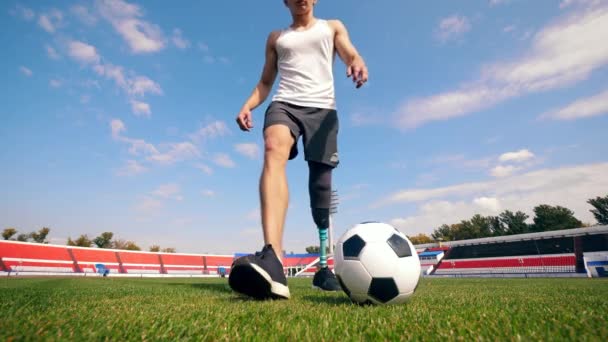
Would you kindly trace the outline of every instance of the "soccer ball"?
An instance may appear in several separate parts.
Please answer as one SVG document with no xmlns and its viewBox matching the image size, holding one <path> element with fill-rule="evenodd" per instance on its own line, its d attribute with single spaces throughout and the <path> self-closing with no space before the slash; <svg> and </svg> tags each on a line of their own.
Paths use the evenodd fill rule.
<svg viewBox="0 0 608 342">
<path fill-rule="evenodd" d="M 353 302 L 361 304 L 398 304 L 406 302 L 414 293 L 418 285 L 421 274 L 421 268 L 419 258 L 413 245 L 405 235 L 387 223 L 375 222 L 364 222 L 354 226 L 342 235 L 336 245 L 334 259 L 334 271 L 343 289 Z"/>
</svg>

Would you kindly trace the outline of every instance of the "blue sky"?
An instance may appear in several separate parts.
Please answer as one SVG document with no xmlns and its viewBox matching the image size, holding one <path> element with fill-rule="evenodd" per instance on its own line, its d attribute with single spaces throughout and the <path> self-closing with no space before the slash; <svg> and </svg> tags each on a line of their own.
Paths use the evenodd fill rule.
<svg viewBox="0 0 608 342">
<path fill-rule="evenodd" d="M 260 76 L 268 32 L 290 25 L 290 15 L 280 1 L 184 1 L 169 7 L 165 1 L 128 2 L 116 1 L 3 1 L 0 7 L 1 122 L 0 228 L 16 227 L 21 233 L 51 227 L 50 242 L 64 244 L 68 237 L 112 231 L 118 238 L 134 240 L 144 249 L 155 243 L 184 252 L 232 253 L 259 250 L 262 245 L 257 187 L 262 161 L 262 121 L 267 101 L 254 111 L 254 129 L 248 133 L 239 131 L 234 119 Z M 315 12 L 318 17 L 342 19 L 370 71 L 370 81 L 359 90 L 345 77 L 345 66 L 337 58 L 334 70 L 340 126 L 339 147 L 341 163 L 334 173 L 334 186 L 342 200 L 334 221 L 336 238 L 354 224 L 368 219 L 390 222 L 407 234 L 428 233 L 443 223 L 455 223 L 474 214 L 495 215 L 506 209 L 531 212 L 540 203 L 570 207 L 583 222 L 595 223 L 586 199 L 608 194 L 608 165 L 605 134 L 608 123 L 608 43 L 608 3 L 594 0 L 535 1 L 493 0 L 458 2 L 423 2 L 320 0 Z M 318 240 L 308 206 L 306 165 L 301 156 L 288 164 L 291 203 L 286 224 L 284 249 L 298 253 Z"/>
</svg>

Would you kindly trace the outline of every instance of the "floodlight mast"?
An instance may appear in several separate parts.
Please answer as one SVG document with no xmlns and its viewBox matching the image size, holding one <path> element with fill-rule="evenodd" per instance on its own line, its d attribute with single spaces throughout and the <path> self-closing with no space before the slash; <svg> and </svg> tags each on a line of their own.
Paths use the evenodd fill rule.
<svg viewBox="0 0 608 342">
<path fill-rule="evenodd" d="M 337 209 L 339 202 L 337 191 L 338 190 L 332 190 L 331 196 L 330 215 L 329 220 L 328 245 L 329 249 L 328 254 L 333 256 L 334 252 L 334 244 L 333 223 L 334 219 L 333 221 L 334 214 L 338 213 L 337 212 Z"/>
</svg>

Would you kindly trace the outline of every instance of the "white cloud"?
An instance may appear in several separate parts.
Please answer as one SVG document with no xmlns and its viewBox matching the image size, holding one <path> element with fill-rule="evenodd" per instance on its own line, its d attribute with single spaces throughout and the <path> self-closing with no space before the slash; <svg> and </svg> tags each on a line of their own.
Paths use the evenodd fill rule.
<svg viewBox="0 0 608 342">
<path fill-rule="evenodd" d="M 191 46 L 190 41 L 184 38 L 180 29 L 176 28 L 173 31 L 172 41 L 177 48 L 181 49 L 185 49 Z"/>
<path fill-rule="evenodd" d="M 209 46 L 206 44 L 202 42 L 199 42 L 197 45 L 200 50 L 204 52 L 208 52 L 209 50 Z"/>
<path fill-rule="evenodd" d="M 70 41 L 68 44 L 68 52 L 69 56 L 78 61 L 84 63 L 99 63 L 100 57 L 95 47 L 86 43 L 78 41 Z"/>
<path fill-rule="evenodd" d="M 502 31 L 505 33 L 508 33 L 513 31 L 517 28 L 513 25 L 509 25 L 509 26 L 504 27 Z"/>
<path fill-rule="evenodd" d="M 46 32 L 50 33 L 54 33 L 59 26 L 61 26 L 63 19 L 63 13 L 56 9 L 52 9 L 47 13 L 43 13 L 39 15 L 38 23 Z"/>
<path fill-rule="evenodd" d="M 199 163 L 195 167 L 200 170 L 207 174 L 207 175 L 211 175 L 213 173 L 213 169 L 207 165 Z"/>
<path fill-rule="evenodd" d="M 481 208 L 486 210 L 497 214 L 500 212 L 501 208 L 499 201 L 497 198 L 484 197 L 474 198 L 473 203 Z"/>
<path fill-rule="evenodd" d="M 159 95 L 163 93 L 161 87 L 155 82 L 148 78 L 144 76 L 137 76 L 133 79 L 129 80 L 129 88 L 128 92 L 131 94 L 143 96 L 146 93 L 150 93 Z"/>
<path fill-rule="evenodd" d="M 157 213 L 163 206 L 162 202 L 160 200 L 145 196 L 142 200 L 141 200 L 139 204 L 136 205 L 135 209 L 142 214 L 149 215 L 151 215 Z"/>
<path fill-rule="evenodd" d="M 600 4 L 602 0 L 562 0 L 559 6 L 560 10 L 561 9 L 573 6 L 591 6 L 598 5 Z"/>
<path fill-rule="evenodd" d="M 82 5 L 75 5 L 70 8 L 70 12 L 78 19 L 83 23 L 86 25 L 90 26 L 94 26 L 97 22 L 97 17 L 93 15 L 93 14 L 89 12 L 88 8 Z"/>
<path fill-rule="evenodd" d="M 106 77 L 106 78 L 114 81 L 116 85 L 125 91 L 129 96 L 144 96 L 148 93 L 159 95 L 163 94 L 162 88 L 159 84 L 145 76 L 137 76 L 129 77 L 125 76 L 125 72 L 123 67 L 114 65 L 110 63 L 96 64 L 93 68 L 98 75 Z"/>
<path fill-rule="evenodd" d="M 533 208 L 539 204 L 560 205 L 572 209 L 577 217 L 584 222 L 594 222 L 593 216 L 589 211 L 590 207 L 586 202 L 588 198 L 604 195 L 608 185 L 608 178 L 604 176 L 608 171 L 608 163 L 597 163 L 535 171 L 505 179 L 485 182 L 459 184 L 450 187 L 422 190 L 407 190 L 399 193 L 402 201 L 417 202 L 421 203 L 413 215 L 402 218 L 398 217 L 391 220 L 394 225 L 407 233 L 429 233 L 442 224 L 452 224 L 471 217 L 475 214 L 490 215 L 495 215 L 500 211 L 507 209 L 513 211 L 520 210 L 533 217 Z M 455 197 L 452 200 L 445 197 Z"/>
<path fill-rule="evenodd" d="M 202 140 L 207 139 L 213 139 L 213 138 L 227 135 L 230 131 L 227 126 L 225 122 L 217 120 L 208 124 L 189 136 L 192 140 L 198 143 Z"/>
<path fill-rule="evenodd" d="M 23 6 L 19 4 L 17 4 L 14 8 L 9 11 L 10 14 L 14 16 L 19 16 L 23 19 L 27 21 L 31 21 L 35 16 L 35 12 L 29 8 Z"/>
<path fill-rule="evenodd" d="M 116 140 L 130 145 L 129 149 L 129 153 L 136 156 L 142 154 L 146 155 L 146 160 L 161 164 L 168 165 L 181 161 L 200 158 L 201 154 L 197 147 L 189 142 L 170 143 L 162 144 L 158 148 L 142 139 L 137 139 L 131 138 L 121 135 L 122 132 L 126 131 L 126 127 L 122 121 L 118 119 L 113 119 L 111 122 L 112 137 Z"/>
<path fill-rule="evenodd" d="M 497 5 L 509 3 L 512 0 L 489 0 L 490 7 L 491 6 L 495 6 Z"/>
<path fill-rule="evenodd" d="M 103 76 L 115 82 L 117 86 L 128 92 L 128 83 L 124 74 L 123 67 L 114 65 L 109 63 L 102 64 L 104 65 L 98 64 L 93 67 L 95 71 L 98 75 Z"/>
<path fill-rule="evenodd" d="M 159 51 L 164 48 L 166 44 L 162 31 L 159 26 L 141 19 L 143 12 L 139 6 L 120 0 L 97 0 L 96 6 L 103 18 L 110 22 L 113 27 L 122 37 L 127 43 L 133 53 L 151 53 Z"/>
<path fill-rule="evenodd" d="M 260 153 L 260 149 L 258 145 L 254 143 L 242 143 L 240 144 L 236 144 L 235 146 L 235 150 L 239 153 L 251 159 L 257 159 Z"/>
<path fill-rule="evenodd" d="M 215 192 L 212 190 L 206 189 L 201 192 L 202 195 L 206 197 L 211 197 L 215 196 Z"/>
<path fill-rule="evenodd" d="M 63 82 L 60 80 L 56 79 L 52 79 L 49 81 L 49 85 L 54 88 L 58 88 L 62 86 Z"/>
<path fill-rule="evenodd" d="M 608 172 L 608 163 L 592 164 L 551 169 L 543 169 L 526 173 L 503 179 L 488 181 L 466 183 L 431 189 L 410 189 L 397 192 L 380 201 L 378 205 L 383 205 L 402 202 L 406 203 L 417 202 L 440 198 L 453 197 L 465 197 L 476 194 L 482 196 L 488 196 L 497 197 L 516 194 L 522 195 L 528 193 L 573 188 L 577 185 L 586 185 L 590 183 L 598 184 L 607 183 L 606 187 L 599 187 L 595 189 L 608 189 L 608 178 L 602 176 L 602 172 Z"/>
<path fill-rule="evenodd" d="M 512 152 L 508 152 L 503 154 L 499 157 L 499 161 L 504 162 L 516 162 L 520 163 L 531 159 L 535 157 L 534 154 L 527 149 L 523 149 L 518 151 Z"/>
<path fill-rule="evenodd" d="M 112 119 L 110 123 L 111 128 L 112 136 L 115 139 L 119 139 L 121 138 L 120 134 L 125 131 L 126 131 L 126 128 L 123 122 L 119 119 Z"/>
<path fill-rule="evenodd" d="M 473 169 L 475 170 L 488 168 L 493 158 L 487 157 L 475 159 L 468 159 L 465 155 L 461 154 L 452 154 L 450 155 L 442 155 L 436 156 L 427 161 L 431 164 L 436 165 L 443 167 L 447 166 L 468 169 Z"/>
<path fill-rule="evenodd" d="M 60 56 L 54 48 L 49 45 L 45 45 L 45 49 L 49 58 L 56 60 L 60 59 Z"/>
<path fill-rule="evenodd" d="M 499 165 L 495 167 L 490 171 L 490 172 L 493 177 L 500 178 L 506 177 L 510 176 L 521 169 L 521 167 L 516 167 L 512 165 L 508 165 L 504 166 L 503 165 Z"/>
<path fill-rule="evenodd" d="M 160 153 L 153 144 L 148 143 L 142 139 L 135 139 L 124 137 L 120 140 L 131 145 L 129 148 L 129 153 L 136 156 L 141 154 L 152 155 L 157 155 Z"/>
<path fill-rule="evenodd" d="M 224 153 L 217 153 L 213 158 L 213 162 L 218 165 L 227 168 L 232 168 L 236 166 L 235 162 L 230 158 L 230 156 Z"/>
<path fill-rule="evenodd" d="M 119 170 L 117 171 L 117 175 L 122 176 L 132 176 L 140 174 L 146 172 L 148 169 L 135 160 L 128 160 L 124 166 Z"/>
<path fill-rule="evenodd" d="M 552 111 L 541 116 L 541 118 L 548 118 L 558 120 L 573 120 L 608 114 L 608 90 L 607 90 L 596 95 L 586 98 L 580 99 L 570 104 L 563 108 Z"/>
<path fill-rule="evenodd" d="M 180 161 L 194 159 L 200 157 L 201 154 L 196 146 L 189 142 L 183 142 L 179 143 L 175 143 L 163 144 L 168 148 L 167 152 L 163 153 L 156 153 L 147 157 L 148 160 L 156 162 L 162 164 L 172 164 Z"/>
<path fill-rule="evenodd" d="M 384 118 L 382 114 L 382 111 L 375 108 L 358 108 L 355 112 L 350 115 L 350 121 L 353 126 L 366 126 L 370 125 L 379 124 L 383 122 Z"/>
<path fill-rule="evenodd" d="M 518 96 L 568 86 L 588 78 L 591 72 L 608 64 L 608 44 L 605 44 L 605 32 L 608 32 L 608 5 L 572 12 L 537 32 L 529 49 L 521 57 L 511 61 L 493 63 L 482 69 L 479 79 L 462 84 L 458 89 L 426 97 L 408 99 L 396 112 L 396 123 L 403 128 L 414 128 L 431 121 L 445 120 L 466 115 Z"/>
<path fill-rule="evenodd" d="M 161 185 L 155 190 L 151 193 L 154 195 L 163 198 L 168 199 L 172 199 L 181 200 L 182 198 L 180 194 L 180 187 L 178 184 L 172 183 L 168 183 L 170 184 L 165 184 Z"/>
<path fill-rule="evenodd" d="M 443 42 L 455 39 L 461 36 L 472 28 L 469 20 L 465 17 L 460 15 L 454 15 L 445 18 L 443 18 L 440 22 L 435 32 L 435 35 L 438 40 Z"/>
<path fill-rule="evenodd" d="M 135 100 L 131 100 L 131 102 L 132 112 L 137 116 L 151 117 L 151 112 L 150 105 L 147 103 Z"/>
<path fill-rule="evenodd" d="M 19 69 L 21 73 L 28 77 L 32 76 L 33 74 L 32 70 L 24 66 L 20 66 Z"/>
</svg>

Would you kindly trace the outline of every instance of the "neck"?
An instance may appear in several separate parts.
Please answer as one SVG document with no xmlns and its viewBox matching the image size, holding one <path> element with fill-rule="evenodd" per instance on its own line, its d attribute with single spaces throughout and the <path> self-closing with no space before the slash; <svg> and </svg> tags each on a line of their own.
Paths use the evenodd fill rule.
<svg viewBox="0 0 608 342">
<path fill-rule="evenodd" d="M 315 19 L 312 11 L 310 11 L 304 14 L 296 14 L 292 15 L 293 23 L 292 22 L 292 27 L 307 27 L 314 22 Z"/>
</svg>

